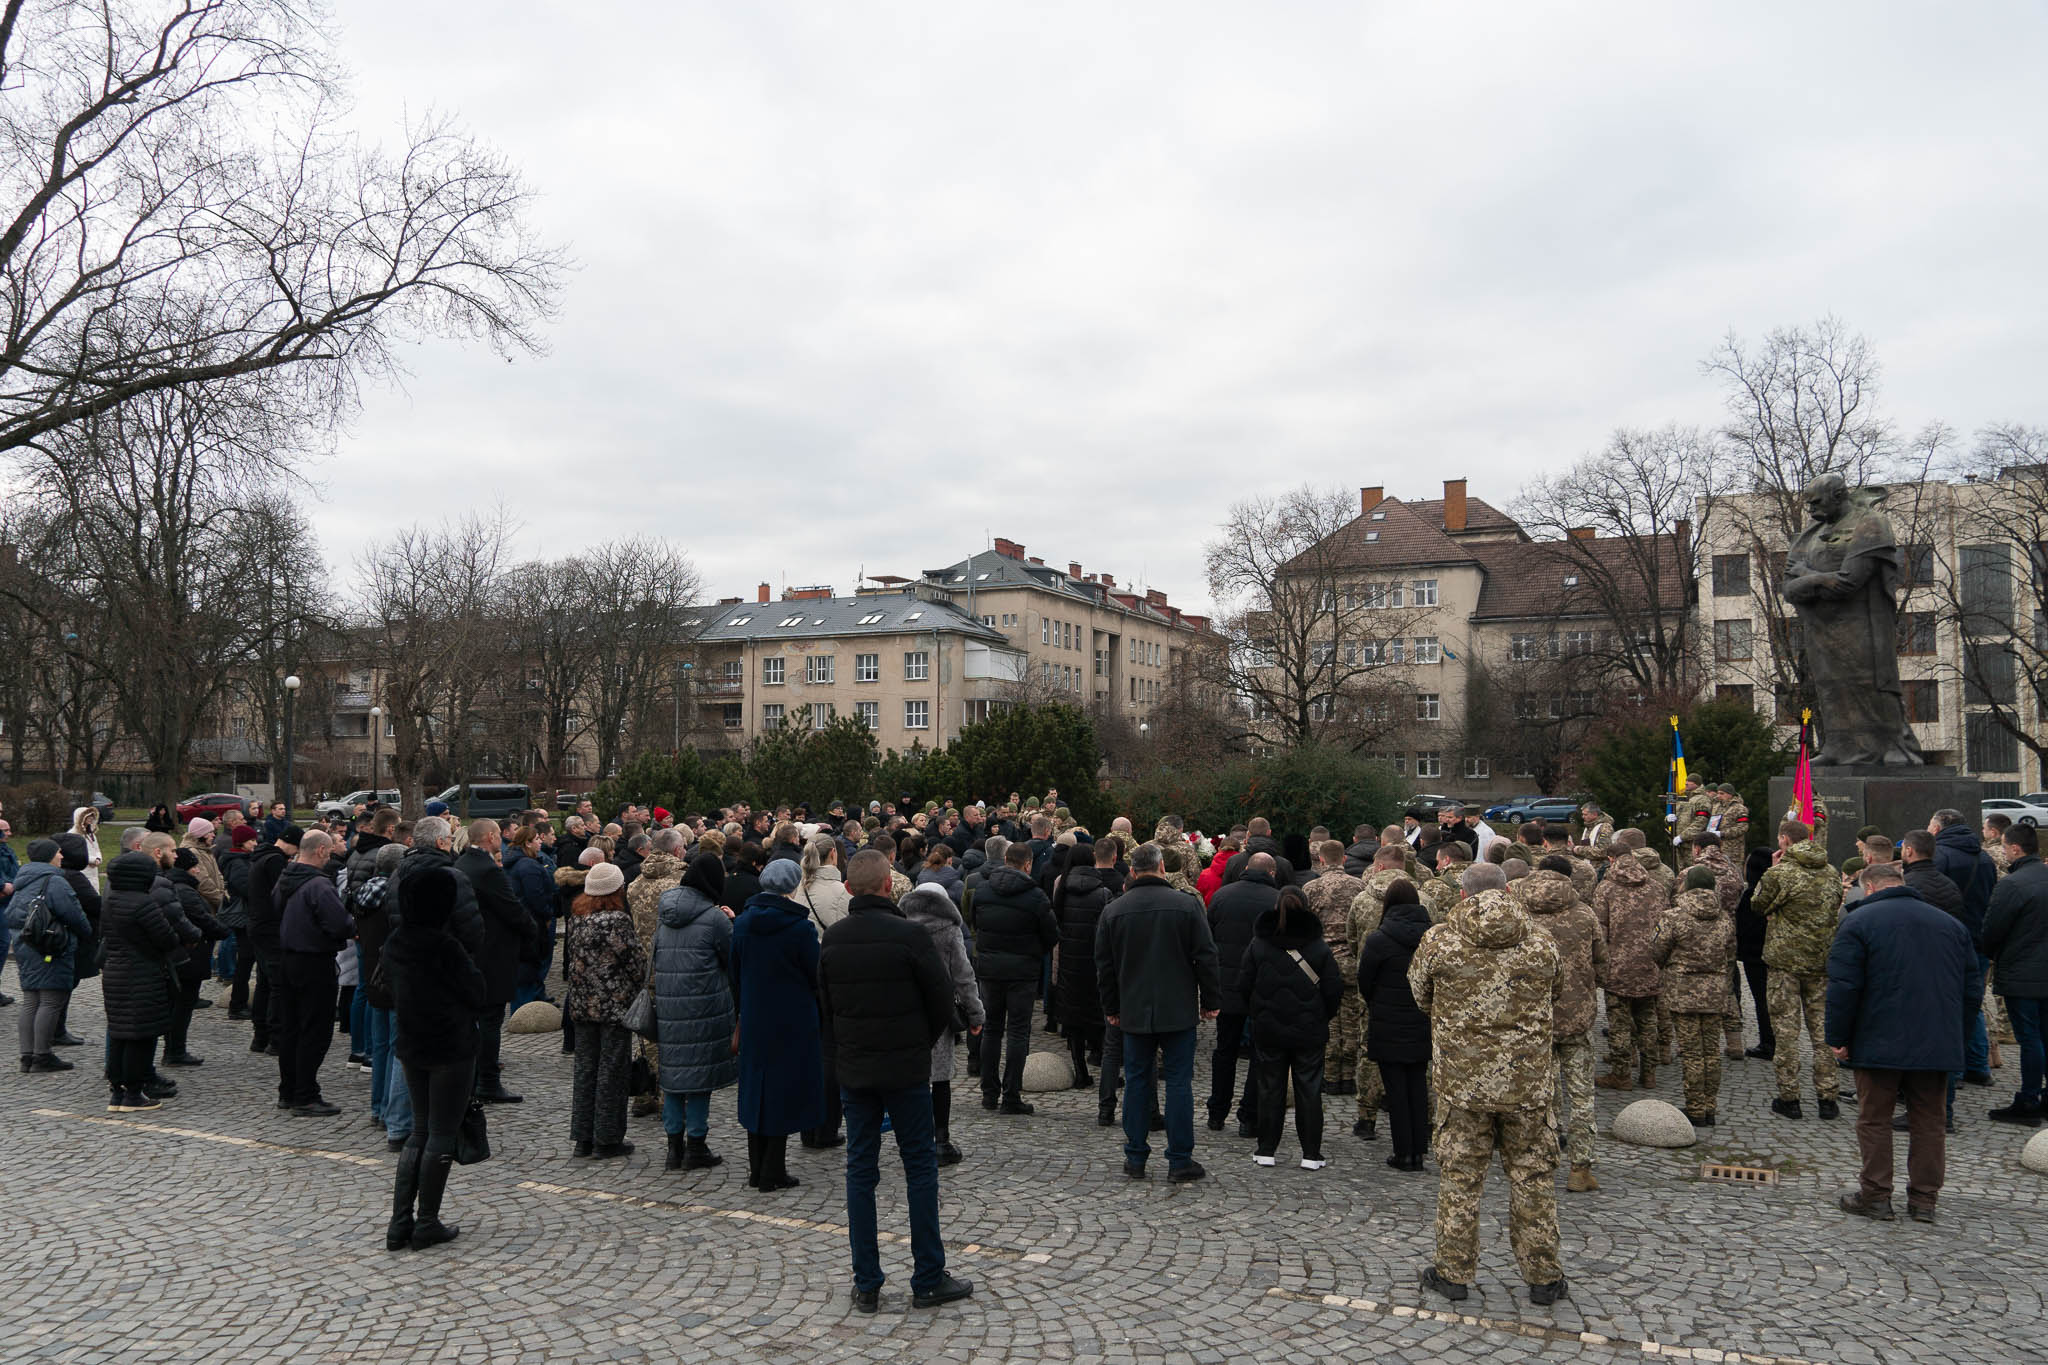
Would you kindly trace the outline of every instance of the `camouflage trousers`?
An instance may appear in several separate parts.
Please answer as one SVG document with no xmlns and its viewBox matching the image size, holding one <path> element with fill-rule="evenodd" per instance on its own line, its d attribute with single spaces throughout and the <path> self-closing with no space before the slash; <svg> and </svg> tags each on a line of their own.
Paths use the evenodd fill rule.
<svg viewBox="0 0 2048 1365">
<path fill-rule="evenodd" d="M 1982 1008 L 1989 1041 L 2003 1044 L 2016 1042 L 2004 1005 L 2003 997 L 1996 993 L 1993 971 L 1987 969 L 1985 976 L 1986 985 Z"/>
<path fill-rule="evenodd" d="M 1658 1001 L 1655 997 L 1626 997 L 1607 992 L 1608 1049 L 1607 1058 L 1610 1072 L 1617 1075 L 1634 1076 L 1638 1059 L 1644 1069 L 1654 1068 L 1661 1058 L 1662 1040 L 1659 1032 Z"/>
<path fill-rule="evenodd" d="M 1700 1118 L 1715 1112 L 1721 1083 L 1721 1016 L 1713 1013 L 1675 1012 L 1673 1016 L 1683 1076 L 1684 1109 L 1689 1117 Z"/>
<path fill-rule="evenodd" d="M 1369 1040 L 1369 1021 L 1361 1008 L 1359 1021 L 1358 1052 L 1355 1063 L 1354 1080 L 1357 1118 L 1375 1122 L 1385 1095 L 1384 1083 L 1378 1065 L 1365 1055 L 1365 1048 Z"/>
<path fill-rule="evenodd" d="M 1553 1041 L 1553 1062 L 1556 1073 L 1555 1124 L 1571 1166 L 1589 1166 L 1593 1160 L 1595 1132 L 1594 1081 L 1595 1064 L 1593 1044 L 1589 1032 Z"/>
<path fill-rule="evenodd" d="M 1727 1047 L 1732 1050 L 1741 1050 L 1744 1042 L 1744 1029 L 1741 1003 L 1742 991 L 1742 973 L 1738 962 L 1730 961 L 1727 970 L 1729 988 L 1727 1002 L 1721 1016 L 1722 1031 Z"/>
<path fill-rule="evenodd" d="M 1673 1049 L 1675 1037 L 1672 1013 L 1660 997 L 1657 1002 L 1656 1017 L 1659 1032 L 1657 1046 L 1651 1054 L 1655 1062 L 1668 1062 L 1674 1060 Z"/>
<path fill-rule="evenodd" d="M 1562 1279 L 1554 1176 L 1559 1154 L 1549 1106 L 1496 1113 L 1470 1110 L 1439 1103 L 1434 1149 L 1439 1167 L 1435 1265 L 1440 1277 L 1461 1284 L 1473 1283 L 1477 1270 L 1479 1208 L 1487 1171 L 1497 1149 L 1509 1183 L 1509 1232 L 1511 1245 L 1524 1280 L 1530 1284 L 1546 1284 Z"/>
<path fill-rule="evenodd" d="M 1767 988 L 1769 1010 L 1776 1036 L 1775 1067 L 1779 1100 L 1799 1099 L 1799 1038 L 1802 1019 L 1811 1042 L 1815 1091 L 1820 1099 L 1835 1100 L 1838 1096 L 1838 1063 L 1825 1043 L 1824 1029 L 1826 978 L 1822 973 L 1797 974 L 1773 968 L 1769 973 Z"/>
<path fill-rule="evenodd" d="M 1356 962 L 1347 957 L 1337 957 L 1344 984 L 1342 1002 L 1327 1046 L 1325 1074 L 1333 1080 L 1339 1080 L 1353 1076 L 1363 1049 L 1363 1035 L 1366 1017 L 1365 1002 L 1357 993 Z"/>
</svg>

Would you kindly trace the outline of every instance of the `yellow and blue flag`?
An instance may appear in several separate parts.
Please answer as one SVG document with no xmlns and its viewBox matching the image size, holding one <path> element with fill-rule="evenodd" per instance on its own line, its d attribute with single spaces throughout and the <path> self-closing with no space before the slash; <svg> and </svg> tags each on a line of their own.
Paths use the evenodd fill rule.
<svg viewBox="0 0 2048 1365">
<path fill-rule="evenodd" d="M 1679 728 L 1679 718 L 1673 714 L 1669 719 L 1673 734 L 1673 750 L 1671 762 L 1672 791 L 1675 795 L 1683 793 L 1688 782 L 1681 734 Z"/>
</svg>

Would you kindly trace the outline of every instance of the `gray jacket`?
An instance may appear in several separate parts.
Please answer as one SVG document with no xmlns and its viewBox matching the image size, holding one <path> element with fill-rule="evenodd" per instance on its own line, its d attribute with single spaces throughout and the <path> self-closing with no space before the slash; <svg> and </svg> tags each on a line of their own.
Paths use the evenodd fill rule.
<svg viewBox="0 0 2048 1365">
<path fill-rule="evenodd" d="M 964 1016 L 970 1027 L 980 1027 L 986 1019 L 976 977 L 966 951 L 963 920 L 943 885 L 927 882 L 906 895 L 899 906 L 905 916 L 930 934 L 951 982 L 957 1016 Z M 933 1045 L 930 1078 L 933 1083 L 953 1080 L 957 1034 L 949 1027 Z"/>
</svg>

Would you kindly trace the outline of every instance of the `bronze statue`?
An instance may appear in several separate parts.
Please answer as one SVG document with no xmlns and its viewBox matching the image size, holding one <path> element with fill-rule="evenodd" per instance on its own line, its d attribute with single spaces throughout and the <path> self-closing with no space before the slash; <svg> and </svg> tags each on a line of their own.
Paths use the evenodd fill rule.
<svg viewBox="0 0 2048 1365">
<path fill-rule="evenodd" d="M 1818 477 L 1803 492 L 1809 522 L 1789 546 L 1782 594 L 1795 607 L 1802 626 L 1801 653 L 1818 712 L 1821 751 L 1812 761 L 1829 765 L 1924 765 L 1925 759 L 1905 718 L 1897 655 L 1897 601 L 1904 565 L 1890 521 L 1879 508 L 1884 489 L 1848 489 L 1838 473 Z"/>
</svg>

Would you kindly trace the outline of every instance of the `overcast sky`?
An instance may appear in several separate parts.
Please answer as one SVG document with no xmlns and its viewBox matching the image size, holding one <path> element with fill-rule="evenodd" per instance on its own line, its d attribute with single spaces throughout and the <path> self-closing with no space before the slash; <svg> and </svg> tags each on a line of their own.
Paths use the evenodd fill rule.
<svg viewBox="0 0 2048 1365">
<path fill-rule="evenodd" d="M 1698 364 L 1719 338 L 1834 313 L 1869 336 L 1885 367 L 1885 409 L 1900 422 L 2047 421 L 2048 12 L 2038 5 L 1578 5 L 758 3 L 347 0 L 342 44 L 368 125 L 433 108 L 455 113 L 524 168 L 539 194 L 538 226 L 577 257 L 548 356 L 513 363 L 447 342 L 412 351 L 405 389 L 374 392 L 323 474 L 322 543 L 339 564 L 390 525 L 505 498 L 521 520 L 521 553 L 552 556 L 636 531 L 672 536 L 718 595 L 935 567 L 1005 535 L 1062 567 L 1071 559 L 1203 605 L 1201 544 L 1237 496 L 1305 481 L 1436 497 L 1446 476 L 1503 505 L 1530 470 L 1570 463 L 1622 424 L 1715 421 L 1719 395 Z M 437 508 L 420 471 L 444 469 Z"/>
</svg>

